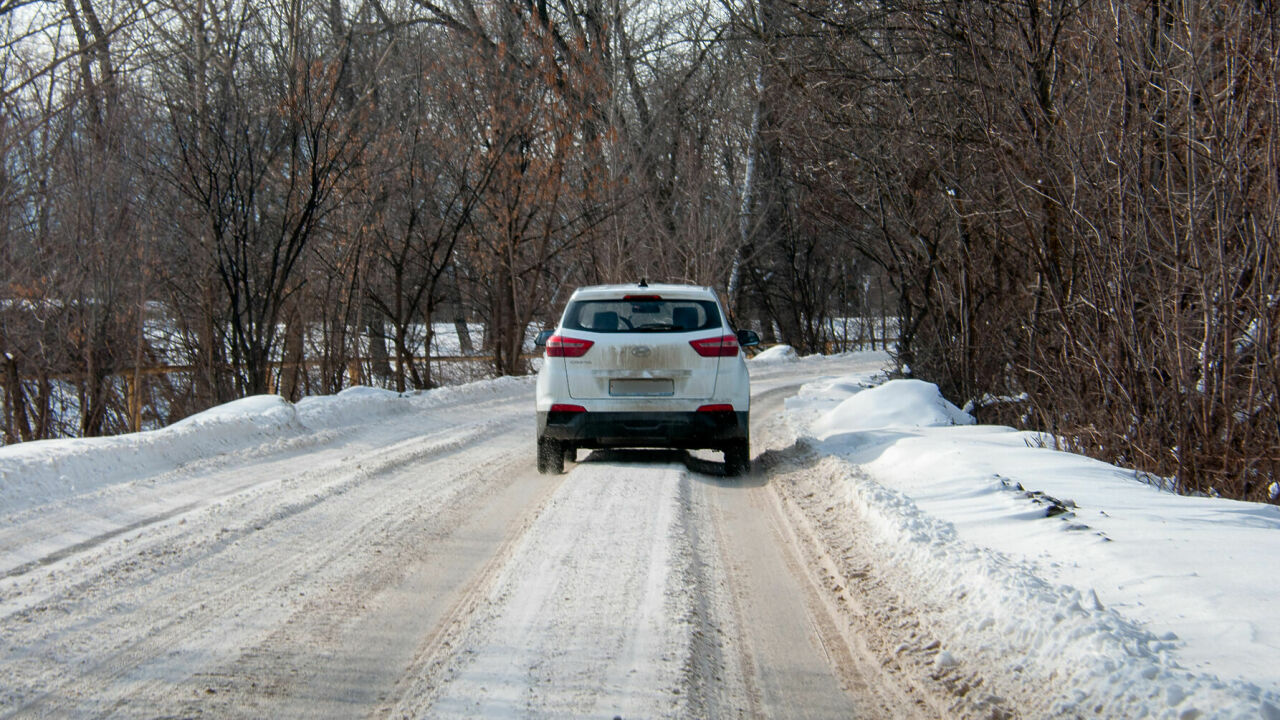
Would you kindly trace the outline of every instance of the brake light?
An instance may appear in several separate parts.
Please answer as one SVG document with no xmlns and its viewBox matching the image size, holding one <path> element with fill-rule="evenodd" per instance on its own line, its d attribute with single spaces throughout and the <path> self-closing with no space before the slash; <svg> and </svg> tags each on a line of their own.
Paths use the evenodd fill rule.
<svg viewBox="0 0 1280 720">
<path fill-rule="evenodd" d="M 580 405 L 564 404 L 553 404 L 550 409 L 550 412 L 582 413 L 586 412 L 586 408 Z"/>
<path fill-rule="evenodd" d="M 704 405 L 697 408 L 697 412 L 734 412 L 734 407 L 730 404 L 711 404 L 709 405 Z"/>
<path fill-rule="evenodd" d="M 630 301 L 658 301 L 662 299 L 660 295 L 642 295 L 632 294 L 623 296 L 623 300 Z"/>
<path fill-rule="evenodd" d="M 553 335 L 546 341 L 546 357 L 564 357 L 573 358 L 582 357 L 594 345 L 593 341 L 557 335 Z"/>
<path fill-rule="evenodd" d="M 738 341 L 735 335 L 723 335 L 725 336 L 689 341 L 692 347 L 701 357 L 733 357 L 739 354 L 740 349 Z"/>
</svg>

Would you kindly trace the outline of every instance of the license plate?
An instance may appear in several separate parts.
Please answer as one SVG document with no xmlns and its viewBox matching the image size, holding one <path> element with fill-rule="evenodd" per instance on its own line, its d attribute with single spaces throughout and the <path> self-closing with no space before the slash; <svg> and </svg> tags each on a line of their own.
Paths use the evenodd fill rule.
<svg viewBox="0 0 1280 720">
<path fill-rule="evenodd" d="M 649 397 L 674 396 L 674 385 L 672 379 L 612 379 L 609 383 L 609 393 L 613 396 Z"/>
</svg>

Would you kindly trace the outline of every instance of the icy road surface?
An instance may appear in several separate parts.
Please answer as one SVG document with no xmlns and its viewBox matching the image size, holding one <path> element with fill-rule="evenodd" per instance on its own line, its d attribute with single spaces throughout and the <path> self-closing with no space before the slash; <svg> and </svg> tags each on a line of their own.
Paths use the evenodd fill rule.
<svg viewBox="0 0 1280 720">
<path fill-rule="evenodd" d="M 11 514 L 0 531 L 0 717 L 837 717 L 886 718 L 991 715 L 994 707 L 972 705 L 979 693 L 935 681 L 930 652 L 916 663 L 911 609 L 892 598 L 860 597 L 831 578 L 833 565 L 795 504 L 770 478 L 788 468 L 775 432 L 783 400 L 816 374 L 876 373 L 884 359 L 872 354 L 807 366 L 754 367 L 753 447 L 758 469 L 749 479 L 723 479 L 719 453 L 628 451 L 585 453 L 560 476 L 540 476 L 534 471 L 532 382 L 507 382 L 476 392 L 457 392 L 421 412 L 369 416 L 195 461 L 165 473 L 70 492 Z"/>
</svg>

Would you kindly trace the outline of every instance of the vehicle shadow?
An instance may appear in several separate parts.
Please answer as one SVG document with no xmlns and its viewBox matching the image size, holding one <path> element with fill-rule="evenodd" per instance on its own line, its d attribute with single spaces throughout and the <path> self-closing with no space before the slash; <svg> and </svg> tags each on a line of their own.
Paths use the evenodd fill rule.
<svg viewBox="0 0 1280 720">
<path fill-rule="evenodd" d="M 725 463 L 698 456 L 686 450 L 674 449 L 598 449 L 592 451 L 584 457 L 579 458 L 578 462 L 583 464 L 597 462 L 648 464 L 681 463 L 693 473 L 695 478 L 701 482 L 729 488 L 743 488 L 762 487 L 768 483 L 767 473 L 754 462 L 752 472 L 744 476 L 731 477 L 726 475 Z M 720 455 L 711 451 L 698 451 L 704 454 Z"/>
</svg>

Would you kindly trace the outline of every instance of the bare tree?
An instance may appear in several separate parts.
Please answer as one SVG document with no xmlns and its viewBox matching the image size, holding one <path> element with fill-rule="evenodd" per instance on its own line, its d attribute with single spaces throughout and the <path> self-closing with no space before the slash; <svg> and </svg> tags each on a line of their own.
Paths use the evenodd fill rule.
<svg viewBox="0 0 1280 720">
<path fill-rule="evenodd" d="M 391 326 L 395 359 L 394 376 L 396 389 L 432 387 L 431 364 L 416 361 L 420 351 L 423 356 L 431 349 L 436 308 L 446 299 L 448 275 L 477 205 L 493 171 L 494 155 L 484 157 L 478 145 L 480 138 L 469 124 L 425 123 L 427 118 L 456 118 L 461 97 L 467 93 L 465 85 L 452 76 L 449 67 L 419 59 L 407 63 L 403 87 L 411 88 L 392 117 L 404 118 L 386 129 L 378 156 L 386 161 L 366 185 L 372 192 L 365 202 L 373 214 L 367 222 L 369 254 L 365 290 L 369 303 Z"/>
<path fill-rule="evenodd" d="M 350 57 L 315 55 L 297 6 L 274 7 L 248 4 L 223 8 L 226 14 L 193 27 L 197 54 L 207 51 L 210 57 L 200 71 L 184 66 L 179 77 L 203 77 L 202 84 L 184 86 L 175 81 L 167 87 L 168 110 L 177 161 L 171 178 L 200 216 L 202 243 L 219 280 L 219 290 L 226 305 L 225 324 L 217 324 L 218 341 L 228 346 L 239 392 L 259 393 L 268 391 L 286 304 L 298 288 L 300 261 L 317 228 L 342 197 L 348 172 L 359 160 L 364 145 L 357 113 L 343 112 L 340 97 Z M 213 43 L 204 46 L 203 34 L 213 33 Z"/>
</svg>

